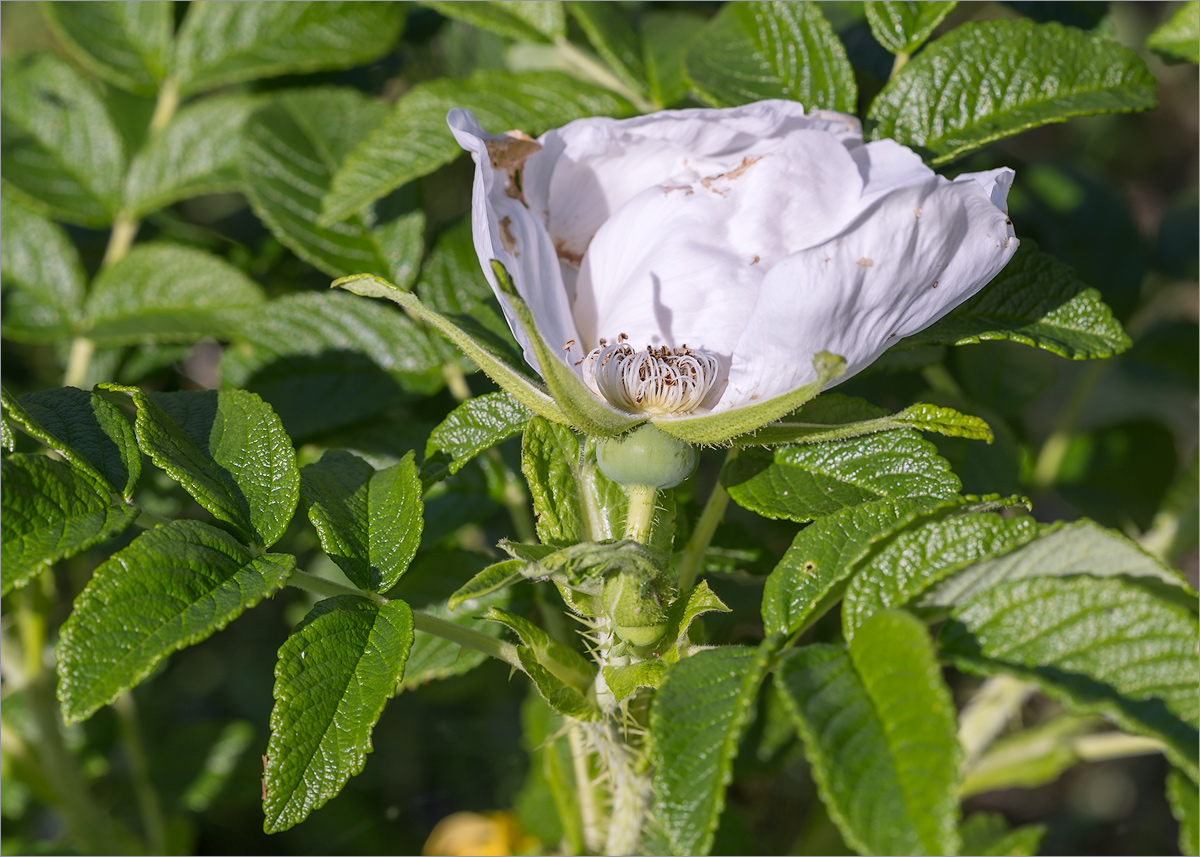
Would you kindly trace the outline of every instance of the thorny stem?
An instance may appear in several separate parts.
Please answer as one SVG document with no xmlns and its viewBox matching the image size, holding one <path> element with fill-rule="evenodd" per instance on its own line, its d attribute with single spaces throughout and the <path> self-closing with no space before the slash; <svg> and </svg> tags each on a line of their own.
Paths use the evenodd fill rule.
<svg viewBox="0 0 1200 857">
<path fill-rule="evenodd" d="M 681 597 L 693 587 L 701 569 L 704 554 L 709 546 L 716 529 L 722 519 L 729 500 L 729 493 L 722 487 L 719 474 L 717 481 L 713 488 L 682 554 L 677 579 L 677 587 Z M 721 470 L 731 462 L 738 452 L 732 447 L 727 454 Z"/>
<path fill-rule="evenodd" d="M 654 518 L 657 490 L 651 486 L 639 485 L 629 485 L 628 490 L 629 501 L 624 538 L 644 544 L 648 542 Z"/>
<path fill-rule="evenodd" d="M 505 662 L 517 669 L 524 670 L 514 645 L 417 610 L 412 610 L 415 629 L 439 637 Z M 332 597 L 340 595 L 352 595 L 369 599 L 380 605 L 388 603 L 388 599 L 380 594 L 357 589 L 296 569 L 287 580 L 288 584 L 325 597 Z"/>
<path fill-rule="evenodd" d="M 600 812 L 594 783 L 589 771 L 589 754 L 583 731 L 583 723 L 572 719 L 569 723 L 568 733 L 577 793 L 579 797 L 580 819 L 585 851 L 599 854 L 602 842 L 599 820 Z"/>
</svg>

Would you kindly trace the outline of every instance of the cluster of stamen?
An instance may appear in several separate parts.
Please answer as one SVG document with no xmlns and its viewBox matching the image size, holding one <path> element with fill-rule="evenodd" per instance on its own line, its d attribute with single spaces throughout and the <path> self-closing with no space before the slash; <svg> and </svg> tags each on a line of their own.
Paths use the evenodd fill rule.
<svg viewBox="0 0 1200 857">
<path fill-rule="evenodd" d="M 584 380 L 593 391 L 619 409 L 657 414 L 688 413 L 700 406 L 715 383 L 719 364 L 715 357 L 703 351 L 689 349 L 686 344 L 676 348 L 647 346 L 643 351 L 635 350 L 628 342 L 628 336 L 622 333 L 616 343 L 610 345 L 606 339 L 600 339 L 598 348 L 594 349 L 575 365 L 582 365 Z"/>
</svg>

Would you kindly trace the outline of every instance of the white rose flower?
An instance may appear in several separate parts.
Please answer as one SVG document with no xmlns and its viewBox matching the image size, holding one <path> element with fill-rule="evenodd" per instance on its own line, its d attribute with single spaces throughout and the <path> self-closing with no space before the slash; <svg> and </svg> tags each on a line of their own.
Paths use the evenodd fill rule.
<svg viewBox="0 0 1200 857">
<path fill-rule="evenodd" d="M 548 380 L 533 339 L 539 332 L 554 354 L 595 397 L 620 412 L 692 441 L 723 440 L 783 416 L 837 378 L 836 368 L 819 376 L 822 351 L 844 359 L 843 380 L 868 365 L 899 339 L 922 330 L 974 294 L 1000 271 L 1018 247 L 1005 207 L 1014 172 L 1006 168 L 947 179 L 937 175 L 912 151 L 888 139 L 864 144 L 857 118 L 825 111 L 806 114 L 799 103 L 775 100 L 735 108 L 665 111 L 626 120 L 580 119 L 534 140 L 519 132 L 489 135 L 466 110 L 452 110 L 447 120 L 457 140 L 476 160 L 472 230 L 478 256 L 530 365 Z M 490 261 L 502 263 L 537 327 L 522 323 Z"/>
</svg>

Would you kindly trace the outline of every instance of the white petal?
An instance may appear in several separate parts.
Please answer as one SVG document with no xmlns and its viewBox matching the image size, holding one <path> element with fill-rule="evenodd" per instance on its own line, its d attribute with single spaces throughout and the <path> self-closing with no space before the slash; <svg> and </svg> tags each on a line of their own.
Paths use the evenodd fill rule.
<svg viewBox="0 0 1200 857">
<path fill-rule="evenodd" d="M 790 255 L 767 274 L 744 333 L 735 348 L 728 385 L 714 410 L 721 410 L 777 396 L 813 380 L 812 357 L 823 349 L 847 359 L 846 379 L 866 366 L 899 339 L 924 329 L 982 288 L 1008 262 L 1018 245 L 1004 211 L 995 205 L 985 185 L 972 179 L 953 182 L 935 176 L 920 184 L 891 192 L 865 213 L 850 230 L 823 245 Z"/>
<path fill-rule="evenodd" d="M 574 312 L 577 328 L 589 349 L 602 337 L 613 341 L 620 332 L 628 335 L 633 347 L 686 345 L 715 354 L 727 369 L 742 330 L 755 306 L 759 285 L 766 272 L 796 249 L 825 241 L 849 225 L 857 213 L 861 181 L 858 167 L 846 148 L 827 132 L 795 131 L 773 153 L 743 158 L 733 170 L 682 184 L 650 187 L 624 205 L 598 230 L 580 268 Z"/>
<path fill-rule="evenodd" d="M 642 191 L 655 185 L 684 183 L 731 170 L 744 159 L 776 151 L 797 130 L 819 130 L 832 140 L 857 144 L 862 132 L 855 117 L 824 111 L 807 116 L 797 102 L 777 100 L 759 102 L 728 110 L 696 109 L 662 112 L 625 120 L 586 117 L 542 136 L 543 150 L 529 159 L 522 177 L 525 196 L 531 210 L 542 215 L 561 256 L 577 266 L 598 228 L 619 208 Z"/>
<path fill-rule="evenodd" d="M 552 242 L 541 220 L 517 199 L 507 194 L 508 175 L 495 173 L 489 155 L 487 142 L 505 139 L 501 135 L 488 135 L 468 110 L 450 110 L 447 121 L 458 143 L 471 153 L 476 165 L 472 202 L 472 226 L 476 251 L 484 273 L 496 293 L 511 330 L 523 349 L 526 361 L 536 370 L 541 371 L 527 335 L 518 322 L 508 300 L 499 292 L 490 264 L 492 258 L 501 261 L 509 272 L 519 293 L 530 306 L 540 332 L 553 349 L 578 338 L 570 311 L 570 305 Z"/>
</svg>

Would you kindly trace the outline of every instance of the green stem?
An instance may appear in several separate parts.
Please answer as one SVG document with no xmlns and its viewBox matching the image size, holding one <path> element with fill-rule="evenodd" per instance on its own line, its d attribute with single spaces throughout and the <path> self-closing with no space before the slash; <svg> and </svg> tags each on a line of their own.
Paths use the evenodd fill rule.
<svg viewBox="0 0 1200 857">
<path fill-rule="evenodd" d="M 701 569 L 704 555 L 710 544 L 716 529 L 723 517 L 729 501 L 729 495 L 722 485 L 719 473 L 717 480 L 681 556 L 677 581 L 678 592 L 682 595 L 688 592 L 694 586 Z M 721 473 L 737 453 L 737 449 L 730 449 L 722 466 Z"/>
<path fill-rule="evenodd" d="M 1159 741 L 1151 738 L 1116 732 L 1080 736 L 1073 741 L 1072 748 L 1082 761 L 1098 761 L 1164 752 L 1164 745 Z"/>
<path fill-rule="evenodd" d="M 639 112 L 644 113 L 654 112 L 660 108 L 611 72 L 608 68 L 565 38 L 558 38 L 554 44 L 568 65 L 586 78 L 604 87 L 620 94 L 636 106 Z"/>
<path fill-rule="evenodd" d="M 656 504 L 657 490 L 651 486 L 639 485 L 629 485 L 628 490 L 629 503 L 624 538 L 644 544 L 648 543 L 653 522 Z"/>
<path fill-rule="evenodd" d="M 83 388 L 86 382 L 91 359 L 94 352 L 94 344 L 91 339 L 81 336 L 76 336 L 71 342 L 67 365 L 63 380 L 63 386 Z"/>
<path fill-rule="evenodd" d="M 1038 490 L 1047 490 L 1055 484 L 1070 446 L 1071 438 L 1097 385 L 1107 370 L 1102 361 L 1094 361 L 1086 367 L 1062 411 L 1057 425 L 1041 447 L 1033 470 L 1032 481 L 1033 487 Z"/>
<path fill-rule="evenodd" d="M 979 757 L 1020 711 L 1025 702 L 1036 689 L 1034 685 L 1006 676 L 1001 675 L 990 678 L 983 684 L 964 708 L 960 718 L 958 740 L 963 749 L 963 766 L 968 767 Z"/>
<path fill-rule="evenodd" d="M 589 853 L 600 853 L 603 839 L 600 828 L 600 812 L 594 782 L 588 770 L 590 754 L 587 749 L 583 732 L 583 723 L 571 719 L 568 728 L 568 739 L 570 747 L 579 805 L 580 819 L 585 851 Z"/>
<path fill-rule="evenodd" d="M 126 692 L 116 699 L 114 706 L 122 739 L 129 759 L 131 776 L 146 838 L 149 854 L 167 854 L 168 845 L 166 824 L 157 792 L 151 777 L 149 761 L 141 735 L 133 692 Z"/>
<path fill-rule="evenodd" d="M 148 529 L 173 523 L 172 519 L 167 518 L 148 511 L 144 509 L 140 509 L 138 516 L 134 519 L 134 524 L 145 529 Z"/>
<path fill-rule="evenodd" d="M 889 76 L 889 80 L 895 77 L 906 64 L 910 58 L 910 54 L 904 52 L 900 52 L 895 55 L 892 69 Z"/>
<path fill-rule="evenodd" d="M 520 670 L 524 670 L 515 645 L 494 638 L 482 633 L 413 609 L 414 625 L 417 630 L 434 635 L 505 662 Z M 357 589 L 296 569 L 288 579 L 288 584 L 325 597 L 332 597 L 340 595 L 352 595 L 369 599 L 380 605 L 388 603 L 388 599 L 381 594 Z"/>
</svg>

